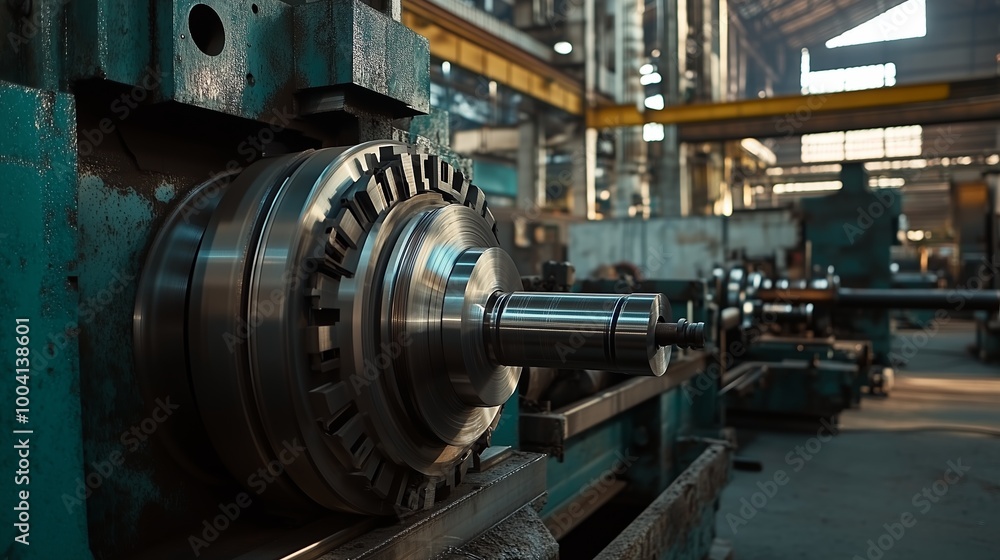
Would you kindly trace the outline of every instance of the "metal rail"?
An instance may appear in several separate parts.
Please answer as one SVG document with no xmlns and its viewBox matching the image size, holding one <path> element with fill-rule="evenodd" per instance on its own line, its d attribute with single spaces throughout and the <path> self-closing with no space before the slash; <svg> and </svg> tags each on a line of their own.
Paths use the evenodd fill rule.
<svg viewBox="0 0 1000 560">
<path fill-rule="evenodd" d="M 661 377 L 639 377 L 620 384 L 600 393 L 547 413 L 523 413 L 520 418 L 520 428 L 522 443 L 527 449 L 561 450 L 568 439 L 656 396 L 677 387 L 704 369 L 709 356 L 702 352 L 693 352 L 691 356 L 671 362 L 666 374 Z"/>
</svg>

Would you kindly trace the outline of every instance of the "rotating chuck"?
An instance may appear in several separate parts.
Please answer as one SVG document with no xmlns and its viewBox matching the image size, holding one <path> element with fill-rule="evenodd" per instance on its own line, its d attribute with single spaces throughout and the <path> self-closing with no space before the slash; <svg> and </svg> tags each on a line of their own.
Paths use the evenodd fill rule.
<svg viewBox="0 0 1000 560">
<path fill-rule="evenodd" d="M 489 442 L 504 403 L 514 394 L 523 366 L 534 366 L 607 370 L 638 375 L 662 376 L 669 365 L 671 346 L 696 347 L 704 343 L 704 325 L 670 321 L 670 304 L 659 294 L 615 295 L 523 292 L 520 276 L 510 257 L 499 247 L 494 220 L 482 192 L 445 161 L 400 142 L 375 142 L 344 149 L 327 149 L 266 159 L 249 167 L 227 185 L 207 184 L 181 203 L 153 243 L 139 287 L 134 327 L 137 368 L 147 394 L 178 394 L 198 415 L 170 424 L 185 428 L 173 438 L 179 463 L 196 466 L 212 453 L 235 480 L 246 481 L 264 465 L 272 464 L 288 445 L 302 445 L 309 458 L 290 462 L 262 499 L 283 511 L 323 508 L 361 514 L 397 514 L 425 508 L 461 481 L 473 459 Z"/>
</svg>

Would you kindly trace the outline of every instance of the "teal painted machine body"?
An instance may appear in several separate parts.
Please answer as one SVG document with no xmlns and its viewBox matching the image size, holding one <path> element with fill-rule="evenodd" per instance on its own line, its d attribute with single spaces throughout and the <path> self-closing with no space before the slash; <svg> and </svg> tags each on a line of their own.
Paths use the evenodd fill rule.
<svg viewBox="0 0 1000 560">
<path fill-rule="evenodd" d="M 895 189 L 869 190 L 868 175 L 862 163 L 843 163 L 841 175 L 842 188 L 832 195 L 801 200 L 805 238 L 811 252 L 811 264 L 823 270 L 833 265 L 841 286 L 849 288 L 888 288 L 892 286 L 890 247 L 896 242 L 902 205 L 900 192 Z M 891 346 L 891 326 L 888 310 L 835 310 L 833 318 L 835 334 L 847 338 L 871 340 L 876 363 L 888 365 Z"/>
<path fill-rule="evenodd" d="M 868 383 L 872 354 L 870 342 L 849 340 L 763 337 L 750 346 L 741 367 L 746 373 L 747 383 L 736 382 L 725 391 L 726 408 L 732 419 L 755 417 L 835 418 L 843 409 L 859 407 L 863 390 Z M 759 376 L 751 382 L 752 376 Z"/>
<path fill-rule="evenodd" d="M 366 3 L 335 0 L 299 4 L 273 0 L 225 2 L 196 0 L 145 3 L 122 0 L 55 1 L 19 3 L 8 17 L 0 18 L 0 31 L 12 47 L 0 52 L 0 79 L 48 90 L 70 90 L 79 80 L 103 80 L 145 90 L 142 100 L 172 101 L 247 119 L 272 122 L 276 111 L 322 112 L 334 99 L 323 95 L 334 91 L 345 96 L 349 105 L 359 96 L 377 96 L 385 111 L 407 116 L 429 111 L 429 48 L 426 40 Z M 210 10 L 192 10 L 196 5 L 209 6 Z M 121 108 L 135 108 L 126 99 Z"/>
<path fill-rule="evenodd" d="M 798 363 L 791 361 L 776 362 L 747 362 L 762 371 L 760 386 L 744 385 L 735 387 L 726 393 L 726 405 L 729 416 L 734 419 L 763 419 L 787 417 L 805 420 L 816 418 L 836 418 L 839 413 L 852 405 L 852 391 L 857 373 L 855 366 L 838 362 Z"/>
<path fill-rule="evenodd" d="M 813 362 L 835 363 L 854 367 L 842 371 L 830 372 L 831 381 L 816 385 L 822 389 L 821 396 L 810 397 L 796 405 L 795 401 L 783 404 L 781 410 L 798 410 L 800 415 L 810 415 L 811 403 L 821 402 L 824 397 L 831 401 L 818 407 L 824 410 L 839 410 L 858 407 L 865 387 L 869 385 L 869 377 L 873 356 L 870 342 L 866 340 L 804 339 L 762 338 L 749 349 L 746 360 L 768 362 L 805 362 L 806 367 Z M 840 383 L 840 390 L 829 390 L 835 383 Z M 794 371 L 794 368 L 788 368 L 788 372 Z"/>
<path fill-rule="evenodd" d="M 585 500 L 598 499 L 593 493 L 608 490 L 611 477 L 628 480 L 628 491 L 637 498 L 655 496 L 664 490 L 686 465 L 677 459 L 679 437 L 693 434 L 690 401 L 685 396 L 685 390 L 680 388 L 656 396 L 625 414 L 617 416 L 566 441 L 561 457 L 551 456 L 548 465 L 548 500 L 541 514 L 556 524 L 567 522 L 558 515 L 569 504 L 583 496 Z"/>
<path fill-rule="evenodd" d="M 0 382 L 4 400 L 13 406 L 18 395 L 24 397 L 26 424 L 16 423 L 14 410 L 7 410 L 0 425 L 9 447 L 0 460 L 0 466 L 7 474 L 0 485 L 0 496 L 9 507 L 4 507 L 0 537 L 6 558 L 58 558 L 70 551 L 86 551 L 88 547 L 86 511 L 66 512 L 62 495 L 73 492 L 83 475 L 84 453 L 81 419 L 79 322 L 83 272 L 78 252 L 77 171 L 74 103 L 69 95 L 32 89 L 0 82 L 0 124 L 5 132 L 0 138 L 0 194 L 6 202 L 0 205 L 0 316 L 4 333 L 0 341 L 3 362 L 10 368 L 17 366 L 29 370 L 22 384 L 10 369 Z M 26 318 L 28 362 L 15 363 L 17 320 Z M 27 440 L 27 463 L 19 465 L 12 438 Z M 23 516 L 12 508 L 24 498 L 29 505 Z M 12 434 L 12 430 L 32 430 L 30 434 Z M 13 475 L 17 470 L 25 470 L 24 478 Z M 28 544 L 15 542 L 15 537 L 23 537 Z M 14 524 L 27 521 L 24 530 Z"/>
<path fill-rule="evenodd" d="M 350 0 L 292 3 L 275 0 L 135 2 L 123 0 L 56 1 L 8 3 L 0 8 L 0 87 L 0 170 L 0 190 L 6 203 L 0 206 L 0 349 L 4 363 L 15 364 L 15 319 L 30 320 L 29 422 L 15 425 L 14 416 L 4 414 L 3 430 L 30 429 L 30 483 L 5 476 L 0 492 L 5 504 L 16 504 L 19 491 L 30 492 L 30 547 L 16 543 L 18 512 L 6 507 L 0 516 L 5 556 L 13 559 L 118 558 L 143 554 L 144 548 L 172 535 L 186 535 L 235 493 L 234 487 L 188 476 L 153 438 L 169 395 L 145 395 L 134 371 L 131 340 L 136 287 L 146 252 L 169 210 L 195 186 L 234 172 L 271 153 L 357 143 L 376 138 L 411 139 L 389 123 L 429 111 L 429 53 L 427 41 L 398 22 L 399 3 L 373 6 Z M 20 383 L 11 375 L 0 381 L 4 399 L 13 404 Z M 17 471 L 17 456 L 6 452 L 0 459 L 4 473 Z"/>
</svg>

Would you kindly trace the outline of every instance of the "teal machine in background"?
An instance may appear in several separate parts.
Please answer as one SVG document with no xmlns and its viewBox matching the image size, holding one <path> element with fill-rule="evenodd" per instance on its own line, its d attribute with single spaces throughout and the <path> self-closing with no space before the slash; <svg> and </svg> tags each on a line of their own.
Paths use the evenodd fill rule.
<svg viewBox="0 0 1000 560">
<path fill-rule="evenodd" d="M 30 350 L 23 376 L 6 376 L 0 384 L 5 400 L 26 410 L 3 416 L 3 430 L 20 430 L 24 454 L 4 453 L 0 465 L 5 472 L 26 471 L 0 484 L 5 509 L 0 538 L 11 559 L 90 558 L 274 558 L 310 545 L 313 551 L 347 546 L 351 557 L 371 557 L 395 546 L 431 556 L 455 550 L 492 558 L 549 558 L 557 553 L 556 541 L 534 513 L 550 495 L 548 511 L 568 514 L 568 527 L 584 517 L 569 501 L 587 487 L 587 500 L 604 504 L 617 495 L 655 504 L 658 515 L 639 515 L 610 536 L 604 557 L 704 557 L 714 534 L 715 503 L 729 472 L 729 445 L 690 423 L 692 405 L 682 387 L 705 366 L 705 355 L 688 352 L 664 377 L 633 380 L 617 386 L 623 399 L 597 399 L 581 413 L 554 410 L 533 424 L 512 399 L 496 427 L 494 443 L 508 442 L 518 449 L 546 449 L 553 460 L 533 453 L 489 452 L 467 474 L 472 482 L 437 496 L 425 487 L 405 490 L 406 505 L 430 509 L 418 515 L 374 517 L 325 513 L 306 523 L 268 514 L 240 497 L 240 482 L 227 475 L 206 442 L 193 409 L 212 406 L 153 393 L 137 373 L 133 340 L 138 286 L 153 239 L 168 223 L 203 221 L 233 177 L 256 163 L 307 150 L 385 140 L 408 141 L 440 154 L 440 160 L 419 159 L 428 176 L 461 185 L 471 166 L 446 148 L 446 118 L 430 113 L 428 42 L 399 23 L 399 1 L 324 0 L 304 3 L 274 0 L 139 2 L 119 0 L 76 0 L 72 2 L 9 2 L 0 7 L 0 34 L 11 47 L 0 49 L 0 194 L 0 319 L 7 334 L 0 337 L 0 354 L 8 365 Z M 372 451 L 360 438 L 345 460 L 351 462 Z M 373 173 L 376 160 L 354 160 L 358 176 Z M 359 486 L 376 481 L 377 471 L 357 471 Z M 351 201 L 365 212 L 375 210 L 376 197 Z M 323 428 L 337 435 L 355 425 L 332 422 Z M 485 205 L 472 194 L 465 202 L 488 216 Z M 170 379 L 182 385 L 189 381 L 182 365 Z M 338 362 L 336 352 L 327 348 L 321 367 Z M 176 444 L 195 446 L 194 454 L 177 453 Z M 342 394 L 313 398 L 329 406 Z M 283 484 L 268 464 L 269 483 Z M 163 289 L 187 289 L 183 278 Z"/>
<path fill-rule="evenodd" d="M 801 201 L 802 218 L 808 265 L 823 276 L 829 267 L 833 267 L 842 287 L 887 289 L 892 287 L 891 248 L 897 241 L 902 204 L 902 193 L 897 189 L 870 189 L 868 174 L 862 162 L 844 162 L 842 166 L 841 176 L 842 188 L 832 195 L 806 198 Z M 884 309 L 834 309 L 833 314 L 833 326 L 835 334 L 847 338 L 871 340 L 875 363 L 889 365 L 892 337 L 889 311 Z"/>
</svg>

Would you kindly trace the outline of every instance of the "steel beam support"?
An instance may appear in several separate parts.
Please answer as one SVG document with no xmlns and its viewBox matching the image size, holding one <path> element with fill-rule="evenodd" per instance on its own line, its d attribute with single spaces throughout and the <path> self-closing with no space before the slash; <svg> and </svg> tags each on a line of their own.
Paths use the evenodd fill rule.
<svg viewBox="0 0 1000 560">
<path fill-rule="evenodd" d="M 403 23 L 429 40 L 431 56 L 443 59 L 574 115 L 583 115 L 584 107 L 580 83 L 545 61 L 539 59 L 516 45 L 498 38 L 488 31 L 475 26 L 428 0 L 408 0 L 403 7 Z"/>
</svg>

